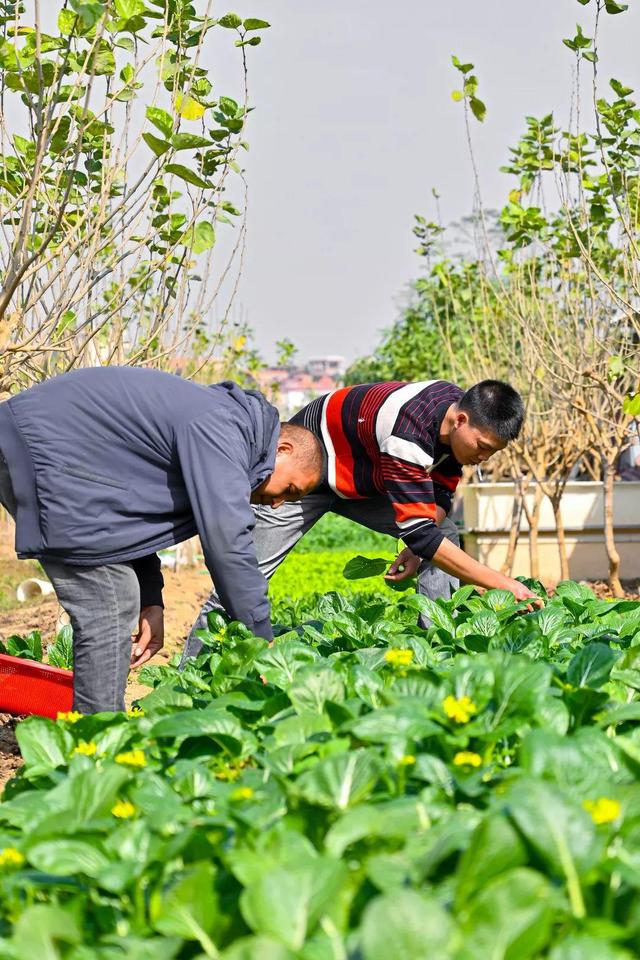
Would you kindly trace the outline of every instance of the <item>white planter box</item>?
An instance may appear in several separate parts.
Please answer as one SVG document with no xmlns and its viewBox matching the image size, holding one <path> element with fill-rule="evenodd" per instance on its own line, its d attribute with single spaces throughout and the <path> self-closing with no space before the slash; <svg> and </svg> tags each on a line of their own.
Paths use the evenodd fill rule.
<svg viewBox="0 0 640 960">
<path fill-rule="evenodd" d="M 561 512 L 564 524 L 570 575 L 573 579 L 603 579 L 607 577 L 608 563 L 604 544 L 603 485 L 599 482 L 574 482 L 567 484 L 561 504 Z M 465 548 L 470 555 L 493 568 L 500 568 L 506 557 L 515 492 L 513 483 L 466 484 L 462 490 L 464 510 Z M 621 557 L 623 579 L 640 577 L 640 482 L 616 482 L 614 489 L 614 522 L 616 546 Z M 545 498 L 542 504 L 538 539 L 541 577 L 545 583 L 552 584 L 560 580 L 560 561 L 553 513 L 550 502 Z M 514 575 L 530 575 L 528 526 L 523 512 L 513 571 Z M 529 487 L 526 498 L 528 506 L 533 507 L 535 488 Z"/>
</svg>

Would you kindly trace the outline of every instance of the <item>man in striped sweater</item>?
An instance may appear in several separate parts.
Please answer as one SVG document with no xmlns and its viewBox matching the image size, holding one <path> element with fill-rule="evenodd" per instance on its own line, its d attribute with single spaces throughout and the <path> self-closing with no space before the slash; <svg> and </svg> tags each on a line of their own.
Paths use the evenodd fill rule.
<svg viewBox="0 0 640 960">
<path fill-rule="evenodd" d="M 296 502 L 261 504 L 254 507 L 257 517 L 254 537 L 260 568 L 268 579 L 301 537 L 329 510 L 376 531 L 402 538 L 406 546 L 388 570 L 387 579 L 399 581 L 418 573 L 418 591 L 432 598 L 450 595 L 461 580 L 487 588 L 502 588 L 511 591 L 518 600 L 536 598 L 521 582 L 498 573 L 468 556 L 460 548 L 456 527 L 447 515 L 464 465 L 481 464 L 519 435 L 525 410 L 520 395 L 507 383 L 488 379 L 465 391 L 454 384 L 439 380 L 413 383 L 387 382 L 345 387 L 314 400 L 293 417 L 292 422 L 310 429 L 322 442 L 326 458 L 325 480 L 313 493 Z M 206 626 L 206 612 L 221 607 L 214 591 L 205 604 L 193 630 Z M 195 655 L 201 645 L 192 632 L 184 656 Z"/>
</svg>

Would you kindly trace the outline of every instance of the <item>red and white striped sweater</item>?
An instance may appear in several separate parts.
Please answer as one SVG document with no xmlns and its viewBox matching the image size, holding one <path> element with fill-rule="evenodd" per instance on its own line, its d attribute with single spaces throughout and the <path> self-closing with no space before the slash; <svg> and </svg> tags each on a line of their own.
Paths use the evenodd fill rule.
<svg viewBox="0 0 640 960">
<path fill-rule="evenodd" d="M 462 397 L 464 391 L 452 383 L 438 380 L 413 383 L 386 382 L 341 388 L 313 401 L 296 414 L 292 421 L 311 429 L 324 445 L 327 459 L 327 485 L 339 496 L 350 499 L 359 499 L 387 494 L 391 502 L 402 538 L 415 553 L 428 559 L 432 557 L 444 537 L 435 524 L 437 505 L 449 512 L 452 498 L 462 472 L 449 447 L 440 442 L 439 433 L 442 420 L 448 408 Z"/>
</svg>

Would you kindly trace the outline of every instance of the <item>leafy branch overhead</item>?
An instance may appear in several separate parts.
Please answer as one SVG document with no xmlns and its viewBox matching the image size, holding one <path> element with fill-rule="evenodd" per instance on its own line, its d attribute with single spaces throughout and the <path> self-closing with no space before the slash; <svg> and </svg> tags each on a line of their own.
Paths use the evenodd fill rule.
<svg viewBox="0 0 640 960">
<path fill-rule="evenodd" d="M 183 0 L 59 0 L 55 31 L 41 21 L 40 7 L 2 0 L 0 7 L 0 82 L 3 110 L 0 125 L 0 204 L 4 210 L 0 238 L 0 393 L 79 363 L 161 361 L 171 352 L 210 324 L 210 310 L 222 277 L 238 269 L 244 234 L 243 207 L 245 187 L 240 160 L 248 114 L 246 48 L 258 46 L 268 22 L 231 13 L 216 19 L 209 14 L 209 3 Z M 214 90 L 212 43 L 223 44 L 230 33 L 238 52 L 238 95 Z M 216 268 L 213 261 L 218 226 L 238 224 L 238 238 Z"/>
<path fill-rule="evenodd" d="M 453 100 L 457 102 L 463 101 L 469 108 L 477 120 L 482 121 L 486 118 L 486 107 L 483 101 L 477 97 L 478 80 L 476 76 L 470 72 L 475 68 L 472 63 L 462 63 L 457 56 L 453 55 L 452 62 L 455 68 L 459 71 L 462 76 L 463 82 L 462 89 L 454 90 L 451 95 Z"/>
</svg>

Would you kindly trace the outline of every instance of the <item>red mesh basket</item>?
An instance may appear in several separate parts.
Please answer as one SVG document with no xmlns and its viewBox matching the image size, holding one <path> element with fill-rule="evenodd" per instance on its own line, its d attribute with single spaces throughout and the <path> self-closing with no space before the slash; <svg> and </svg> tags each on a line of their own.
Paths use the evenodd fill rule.
<svg viewBox="0 0 640 960">
<path fill-rule="evenodd" d="M 4 712 L 23 715 L 38 715 L 55 719 L 58 713 L 72 710 L 73 694 L 73 675 L 72 671 L 57 668 L 37 662 L 7 655 L 0 653 L 0 712 Z"/>
</svg>

